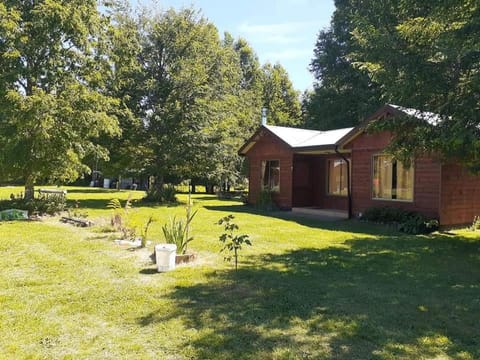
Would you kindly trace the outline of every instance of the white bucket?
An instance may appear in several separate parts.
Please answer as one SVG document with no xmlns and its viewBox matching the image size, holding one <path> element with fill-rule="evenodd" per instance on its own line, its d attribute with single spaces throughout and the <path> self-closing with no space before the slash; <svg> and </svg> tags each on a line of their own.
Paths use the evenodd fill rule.
<svg viewBox="0 0 480 360">
<path fill-rule="evenodd" d="M 156 261 L 157 267 L 158 272 L 163 272 L 173 270 L 175 269 L 175 265 L 176 251 L 177 248 L 175 244 L 159 244 L 155 246 Z"/>
</svg>

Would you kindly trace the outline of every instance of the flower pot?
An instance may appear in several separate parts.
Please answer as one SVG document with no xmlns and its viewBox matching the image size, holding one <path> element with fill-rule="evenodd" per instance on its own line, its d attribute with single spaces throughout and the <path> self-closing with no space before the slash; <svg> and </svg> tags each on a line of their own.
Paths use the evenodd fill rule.
<svg viewBox="0 0 480 360">
<path fill-rule="evenodd" d="M 196 256 L 196 255 L 191 253 L 189 254 L 177 254 L 175 259 L 175 263 L 178 265 L 179 264 L 183 264 L 192 262 L 195 260 Z"/>
</svg>

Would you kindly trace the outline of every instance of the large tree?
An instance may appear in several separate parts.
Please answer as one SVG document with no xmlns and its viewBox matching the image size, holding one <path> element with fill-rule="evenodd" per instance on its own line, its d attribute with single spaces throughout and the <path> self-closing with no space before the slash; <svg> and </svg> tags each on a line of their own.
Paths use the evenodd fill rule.
<svg viewBox="0 0 480 360">
<path fill-rule="evenodd" d="M 302 116 L 299 92 L 294 89 L 287 72 L 279 63 L 273 65 L 266 63 L 262 68 L 262 93 L 263 106 L 267 111 L 268 122 L 273 125 L 292 126 L 299 126 L 302 120 Z"/>
<path fill-rule="evenodd" d="M 358 68 L 367 71 L 373 81 L 381 88 L 383 100 L 439 114 L 441 118 L 435 123 L 409 118 L 377 123 L 377 128 L 392 130 L 396 136 L 390 150 L 399 157 L 404 159 L 424 153 L 434 153 L 444 158 L 456 158 L 475 172 L 480 171 L 480 96 L 480 2 L 468 0 L 451 0 L 438 2 L 409 0 L 363 1 L 350 1 L 351 9 L 356 9 L 353 19 L 355 26 L 352 32 L 357 49 L 351 56 Z"/>
<path fill-rule="evenodd" d="M 153 19 L 147 26 L 141 59 L 146 75 L 145 92 L 141 105 L 144 121 L 145 167 L 149 173 L 155 175 L 158 184 L 162 183 L 166 177 L 208 179 L 217 182 L 221 176 L 222 166 L 229 168 L 225 159 L 232 156 L 230 147 L 226 145 L 231 129 L 237 129 L 238 121 L 235 115 L 238 103 L 239 87 L 241 74 L 237 58 L 232 48 L 222 43 L 215 27 L 192 9 L 185 9 L 178 12 L 171 10 Z"/>
<path fill-rule="evenodd" d="M 370 80 L 368 73 L 357 68 L 352 60 L 351 53 L 356 51 L 357 46 L 352 37 L 353 28 L 354 24 L 352 20 L 356 10 L 351 1 L 345 1 L 337 0 L 334 14 L 329 28 L 319 32 L 310 69 L 315 78 L 313 90 L 305 93 L 303 99 L 303 105 L 305 117 L 305 127 L 324 130 L 353 126 L 359 123 L 366 115 L 375 110 L 380 105 L 380 93 L 378 87 Z"/>
<path fill-rule="evenodd" d="M 25 197 L 32 198 L 35 183 L 40 180 L 61 181 L 74 180 L 81 174 L 89 170 L 83 161 L 86 156 L 93 153 L 100 157 L 107 157 L 107 152 L 94 141 L 101 133 L 118 134 L 117 120 L 112 114 L 116 101 L 105 95 L 104 74 L 111 70 L 101 51 L 102 32 L 105 24 L 97 9 L 97 2 L 93 0 L 51 1 L 7 1 L 0 2 L 0 149 L 0 178 L 21 179 L 25 180 Z"/>
</svg>

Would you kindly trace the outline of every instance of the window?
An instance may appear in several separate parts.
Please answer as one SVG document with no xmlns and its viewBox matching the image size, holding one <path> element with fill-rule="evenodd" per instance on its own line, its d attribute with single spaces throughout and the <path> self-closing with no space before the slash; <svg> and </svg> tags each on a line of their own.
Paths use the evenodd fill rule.
<svg viewBox="0 0 480 360">
<path fill-rule="evenodd" d="M 328 176 L 327 180 L 328 186 L 328 195 L 334 195 L 347 196 L 348 194 L 347 185 L 348 187 L 347 174 L 347 163 L 343 160 L 328 160 Z"/>
<path fill-rule="evenodd" d="M 405 166 L 399 161 L 394 160 L 390 155 L 375 155 L 373 158 L 373 182 L 372 186 L 373 190 L 373 198 L 379 199 L 413 201 L 413 191 L 414 175 L 412 166 Z"/>
<path fill-rule="evenodd" d="M 278 192 L 280 191 L 280 165 L 279 160 L 266 160 L 262 162 L 262 189 L 267 190 Z"/>
</svg>

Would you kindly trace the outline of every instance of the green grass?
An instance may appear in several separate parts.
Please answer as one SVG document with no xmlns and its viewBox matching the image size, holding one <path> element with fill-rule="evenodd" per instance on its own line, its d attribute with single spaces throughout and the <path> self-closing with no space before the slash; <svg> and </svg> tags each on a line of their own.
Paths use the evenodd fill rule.
<svg viewBox="0 0 480 360">
<path fill-rule="evenodd" d="M 437 233 L 429 236 L 405 236 L 383 227 L 354 222 L 321 223 L 311 219 L 287 217 L 284 213 L 263 214 L 234 201 L 225 201 L 201 194 L 194 196 L 194 205 L 199 211 L 193 222 L 194 241 L 190 247 L 199 254 L 196 262 L 167 273 L 157 273 L 148 257 L 152 248 L 134 251 L 114 244 L 102 230 L 112 212 L 105 207 L 110 198 L 126 199 L 130 193 L 81 188 L 69 188 L 68 200 L 80 203 L 79 211 L 86 213 L 99 224 L 89 230 L 59 223 L 57 218 L 48 218 L 40 222 L 0 222 L 0 358 L 67 359 L 366 359 L 480 359 L 480 235 L 472 232 Z M 239 272 L 235 273 L 230 263 L 224 263 L 218 239 L 222 229 L 214 222 L 230 213 L 234 213 L 241 232 L 250 234 L 254 246 L 242 249 Z M 174 206 L 135 206 L 130 215 L 140 221 L 152 215 L 157 219 L 148 237 L 155 242 L 162 242 L 161 226 L 172 215 L 184 216 L 184 205 Z M 5 198 L 21 188 L 0 188 L 0 198 Z M 133 197 L 140 198 L 143 194 L 138 190 Z"/>
</svg>

